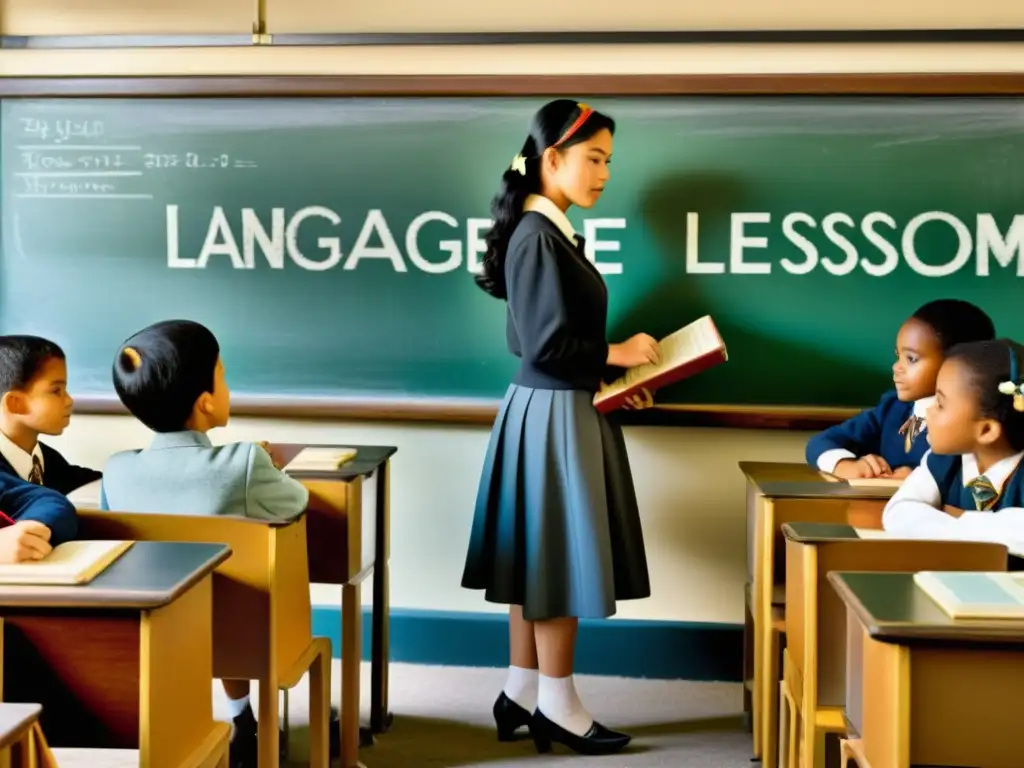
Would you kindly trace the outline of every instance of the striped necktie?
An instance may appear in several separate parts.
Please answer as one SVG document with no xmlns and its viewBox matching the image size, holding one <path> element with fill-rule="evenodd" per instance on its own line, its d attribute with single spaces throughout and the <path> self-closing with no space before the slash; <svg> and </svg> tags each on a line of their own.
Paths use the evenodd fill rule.
<svg viewBox="0 0 1024 768">
<path fill-rule="evenodd" d="M 32 469 L 28 477 L 28 482 L 40 485 L 43 485 L 43 467 L 41 459 L 37 454 L 32 454 Z"/>
<path fill-rule="evenodd" d="M 980 511 L 987 511 L 992 509 L 999 497 L 999 493 L 991 482 L 984 474 L 966 483 L 970 489 L 975 502 L 976 508 Z"/>
<path fill-rule="evenodd" d="M 910 452 L 914 441 L 920 433 L 924 425 L 924 418 L 912 414 L 899 429 L 899 434 L 904 435 L 904 445 L 906 454 Z"/>
</svg>

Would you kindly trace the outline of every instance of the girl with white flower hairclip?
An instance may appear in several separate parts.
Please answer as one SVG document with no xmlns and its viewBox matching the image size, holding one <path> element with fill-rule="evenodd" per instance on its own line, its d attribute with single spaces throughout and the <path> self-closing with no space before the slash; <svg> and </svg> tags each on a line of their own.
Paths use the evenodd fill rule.
<svg viewBox="0 0 1024 768">
<path fill-rule="evenodd" d="M 1024 570 L 1024 472 L 1019 470 L 1024 454 L 1024 382 L 1020 379 L 1024 348 L 1013 340 L 1001 339 L 960 345 L 950 351 L 939 372 L 936 399 L 928 414 L 928 438 L 932 449 L 888 503 L 883 514 L 883 527 L 901 537 L 959 539 L 1003 543 L 1014 556 L 1010 564 Z M 946 508 L 964 510 L 960 516 L 947 515 Z"/>
</svg>

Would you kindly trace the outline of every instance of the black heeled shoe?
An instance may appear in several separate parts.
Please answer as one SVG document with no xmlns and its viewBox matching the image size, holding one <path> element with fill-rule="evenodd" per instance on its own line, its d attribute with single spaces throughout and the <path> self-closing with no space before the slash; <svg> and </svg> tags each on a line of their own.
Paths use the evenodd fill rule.
<svg viewBox="0 0 1024 768">
<path fill-rule="evenodd" d="M 628 745 L 632 738 L 628 735 L 610 730 L 595 721 L 589 731 L 582 737 L 568 731 L 550 720 L 538 709 L 533 713 L 530 723 L 530 732 L 538 753 L 551 753 L 553 743 L 557 742 L 580 754 L 589 755 L 606 755 L 616 753 Z"/>
<path fill-rule="evenodd" d="M 530 725 L 531 713 L 502 692 L 497 699 L 493 707 L 493 715 L 497 728 L 498 740 L 504 742 L 517 740 L 516 731 L 521 727 Z"/>
</svg>

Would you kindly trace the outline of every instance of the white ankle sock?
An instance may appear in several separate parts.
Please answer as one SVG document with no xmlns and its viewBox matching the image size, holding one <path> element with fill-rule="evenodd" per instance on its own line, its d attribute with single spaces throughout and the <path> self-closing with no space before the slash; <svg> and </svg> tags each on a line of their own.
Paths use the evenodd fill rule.
<svg viewBox="0 0 1024 768">
<path fill-rule="evenodd" d="M 510 665 L 508 679 L 504 688 L 504 692 L 507 697 L 531 713 L 536 709 L 537 700 L 538 678 L 539 674 L 537 669 L 528 669 Z"/>
<path fill-rule="evenodd" d="M 584 736 L 593 725 L 593 719 L 584 707 L 577 694 L 572 675 L 561 678 L 555 678 L 539 675 L 538 709 L 551 721 L 577 736 Z"/>
<path fill-rule="evenodd" d="M 242 698 L 238 699 L 227 698 L 227 705 L 229 717 L 233 720 L 244 712 L 250 704 L 250 698 L 248 694 Z"/>
</svg>

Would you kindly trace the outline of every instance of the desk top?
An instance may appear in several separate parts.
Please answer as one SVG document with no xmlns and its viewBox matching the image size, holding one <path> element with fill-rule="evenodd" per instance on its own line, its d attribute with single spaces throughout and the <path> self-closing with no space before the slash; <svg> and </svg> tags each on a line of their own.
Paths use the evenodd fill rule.
<svg viewBox="0 0 1024 768">
<path fill-rule="evenodd" d="M 0 585 L 0 607 L 65 608 L 155 609 L 170 603 L 211 572 L 232 553 L 230 547 L 222 544 L 138 541 L 89 583 L 75 586 L 32 586 Z"/>
<path fill-rule="evenodd" d="M 283 465 L 294 459 L 302 449 L 309 447 L 346 447 L 355 449 L 357 452 L 355 457 L 334 471 L 288 471 L 289 476 L 299 479 L 305 478 L 326 480 L 333 479 L 343 482 L 359 477 L 368 476 L 390 459 L 397 451 L 397 447 L 387 446 L 364 446 L 345 443 L 331 444 L 271 443 L 275 458 Z"/>
<path fill-rule="evenodd" d="M 951 641 L 975 643 L 1001 643 L 1020 644 L 1024 649 L 1024 620 L 953 620 L 914 582 L 914 573 L 866 572 L 830 572 L 828 578 L 844 603 L 854 611 L 872 638 L 880 641 L 904 644 L 914 644 L 926 641 Z"/>
<path fill-rule="evenodd" d="M 41 704 L 31 703 L 1 703 L 0 708 L 0 749 L 5 749 L 17 742 L 30 724 L 38 719 L 42 709 Z"/>
<path fill-rule="evenodd" d="M 776 462 L 745 462 L 739 462 L 740 469 L 752 485 L 764 496 L 772 498 L 795 498 L 886 499 L 892 496 L 895 491 L 893 487 L 879 486 L 851 486 L 844 481 L 827 481 L 819 471 L 805 464 Z"/>
</svg>

